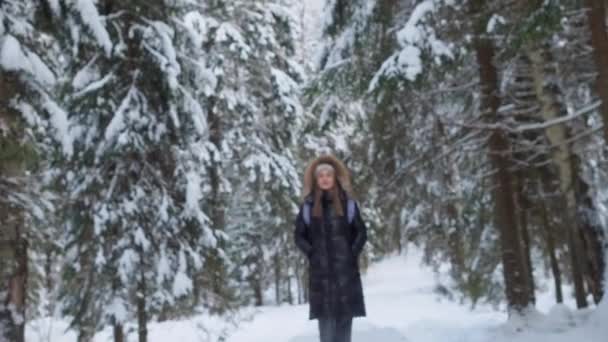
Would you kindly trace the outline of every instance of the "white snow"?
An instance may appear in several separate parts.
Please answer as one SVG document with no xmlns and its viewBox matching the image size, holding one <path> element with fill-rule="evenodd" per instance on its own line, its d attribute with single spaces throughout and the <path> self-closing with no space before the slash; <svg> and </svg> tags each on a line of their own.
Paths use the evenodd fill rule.
<svg viewBox="0 0 608 342">
<path fill-rule="evenodd" d="M 401 45 L 405 45 L 418 43 L 418 42 L 425 37 L 418 27 L 418 25 L 425 15 L 430 12 L 434 10 L 434 0 L 426 0 L 416 6 L 403 29 L 400 30 L 397 34 L 397 38 Z"/>
<path fill-rule="evenodd" d="M 85 66 L 76 73 L 72 81 L 72 87 L 78 90 L 83 88 L 92 82 L 99 78 L 99 74 L 97 70 L 95 70 L 94 66 L 98 58 L 96 56 L 89 61 Z"/>
<path fill-rule="evenodd" d="M 187 31 L 192 42 L 194 46 L 201 46 L 207 38 L 208 34 L 208 25 L 206 20 L 204 16 L 198 11 L 193 11 L 186 14 L 183 19 L 183 22 L 179 22 Z"/>
<path fill-rule="evenodd" d="M 161 42 L 162 53 L 158 52 L 153 53 L 159 60 L 160 67 L 167 75 L 170 88 L 174 91 L 178 86 L 178 82 L 177 78 L 181 72 L 181 67 L 177 60 L 177 53 L 173 44 L 173 38 L 175 34 L 173 29 L 163 22 L 159 21 L 152 21 L 148 23 L 155 29 L 158 34 Z"/>
<path fill-rule="evenodd" d="M 129 303 L 125 303 L 124 299 L 118 298 L 114 298 L 107 309 L 106 308 L 106 313 L 120 322 L 126 322 L 128 319 L 128 309 Z"/>
<path fill-rule="evenodd" d="M 30 51 L 27 55 L 30 67 L 30 73 L 40 82 L 45 85 L 53 86 L 56 82 L 56 78 L 54 74 L 50 69 L 38 55 Z"/>
<path fill-rule="evenodd" d="M 343 52 L 348 50 L 355 44 L 357 30 L 361 29 L 357 25 L 353 25 L 344 30 L 334 41 L 327 43 L 331 45 L 330 53 L 327 57 L 326 65 L 332 65 L 344 59 L 343 56 Z M 359 22 L 363 22 L 372 15 L 377 3 L 377 0 L 369 0 L 362 3 L 362 6 L 357 6 L 353 15 L 352 21 L 356 23 Z M 324 20 L 324 27 L 330 24 L 331 20 L 328 16 Z M 331 3 L 326 3 L 326 8 L 330 8 L 334 5 Z M 330 11 L 325 11 L 325 15 L 329 16 Z"/>
<path fill-rule="evenodd" d="M 277 89 L 278 95 L 281 99 L 281 101 L 287 105 L 287 112 L 295 112 L 295 114 L 299 116 L 302 111 L 301 105 L 297 99 L 294 99 L 294 95 L 298 94 L 299 86 L 291 77 L 284 72 L 280 70 L 275 68 L 271 68 L 272 77 Z"/>
<path fill-rule="evenodd" d="M 299 24 L 301 28 L 299 31 L 301 44 L 297 44 L 299 49 L 298 54 L 302 64 L 307 64 L 313 69 L 318 62 L 320 56 L 316 56 L 323 49 L 319 49 L 319 45 L 322 43 L 323 21 L 325 18 L 323 10 L 326 4 L 326 0 L 309 0 L 305 1 L 293 1 L 293 11 L 299 14 Z"/>
<path fill-rule="evenodd" d="M 540 294 L 537 302 L 538 310 L 532 310 L 526 319 L 507 319 L 505 312 L 482 305 L 473 310 L 468 307 L 441 298 L 434 292 L 437 276 L 427 268 L 420 265 L 422 255 L 420 251 L 411 248 L 407 254 L 393 257 L 371 266 L 363 278 L 367 317 L 355 319 L 353 323 L 353 342 L 573 342 L 604 342 L 608 332 L 608 302 L 604 302 L 598 309 L 573 310 L 564 305 L 553 305 L 551 291 Z M 300 305 L 267 306 L 254 310 L 255 314 L 251 320 L 240 319 L 240 325 L 235 329 L 226 321 L 214 316 L 200 315 L 188 320 L 150 323 L 149 342 L 176 340 L 182 342 L 215 341 L 220 334 L 232 331 L 226 342 L 318 342 L 317 320 L 308 320 L 308 304 Z M 37 336 L 39 330 L 52 335 L 52 342 L 71 342 L 76 341 L 73 331 L 62 332 L 66 324 L 60 321 L 39 320 L 28 324 L 28 333 L 32 342 L 50 341 Z M 111 335 L 111 329 L 105 329 L 96 336 L 95 342 L 106 341 Z M 189 281 L 178 276 L 176 286 L 186 285 L 182 290 L 187 290 Z M 134 329 L 128 340 L 136 340 L 136 333 Z M 251 310 L 247 309 L 240 314 L 244 315 Z"/>
<path fill-rule="evenodd" d="M 48 97 L 44 103 L 44 107 L 50 115 L 50 122 L 56 133 L 55 135 L 57 140 L 61 142 L 63 149 L 64 155 L 71 156 L 73 153 L 73 145 L 74 139 L 71 132 L 70 128 L 70 124 L 67 111 L 66 112 L 56 103 L 49 98 Z"/>
<path fill-rule="evenodd" d="M 6 35 L 0 42 L 0 68 L 10 71 L 23 71 L 27 73 L 43 85 L 50 86 L 54 85 L 56 81 L 55 75 L 41 59 L 39 56 L 23 47 L 16 38 L 10 35 Z"/>
<path fill-rule="evenodd" d="M 122 131 L 126 129 L 126 124 L 125 117 L 129 111 L 135 111 L 138 109 L 131 108 L 132 103 L 131 103 L 135 96 L 136 89 L 132 87 L 128 93 L 122 101 L 120 105 L 116 110 L 112 119 L 108 125 L 105 131 L 105 139 L 109 142 L 122 133 Z"/>
<path fill-rule="evenodd" d="M 24 65 L 23 64 L 27 59 L 24 54 L 19 43 L 13 36 L 9 35 L 5 36 L 1 45 L 0 46 L 0 64 L 5 70 L 12 71 L 16 71 L 24 69 Z"/>
<path fill-rule="evenodd" d="M 24 119 L 25 119 L 29 126 L 35 127 L 42 132 L 44 131 L 42 124 L 43 122 L 36 110 L 33 106 L 26 102 L 20 101 L 15 106 L 22 115 Z"/>
<path fill-rule="evenodd" d="M 112 51 L 113 45 L 110 36 L 105 27 L 104 21 L 99 14 L 94 0 L 74 0 L 74 6 L 79 13 L 82 19 L 83 23 L 89 27 L 98 43 L 104 50 L 106 56 L 110 56 Z"/>
<path fill-rule="evenodd" d="M 494 32 L 498 24 L 504 24 L 506 20 L 502 16 L 495 14 L 490 18 L 490 19 L 488 22 L 486 31 L 489 33 L 490 33 Z"/>
<path fill-rule="evenodd" d="M 203 136 L 208 133 L 207 119 L 204 111 L 199 102 L 195 99 L 188 93 L 184 92 L 184 94 L 187 98 L 185 101 L 184 105 L 189 112 L 190 112 L 192 117 L 192 121 L 196 130 L 199 135 Z"/>
<path fill-rule="evenodd" d="M 192 290 L 193 284 L 192 280 L 186 273 L 186 269 L 187 265 L 186 258 L 184 251 L 180 250 L 178 262 L 179 262 L 179 270 L 175 275 L 173 281 L 173 286 L 172 291 L 175 296 L 180 296 L 185 295 Z"/>
<path fill-rule="evenodd" d="M 187 183 L 186 188 L 186 201 L 184 209 L 184 215 L 198 220 L 202 224 L 208 223 L 208 218 L 201 209 L 200 201 L 203 199 L 203 194 L 201 190 L 201 180 L 200 176 L 196 171 L 192 170 L 187 173 L 186 176 Z"/>
<path fill-rule="evenodd" d="M 61 9 L 60 5 L 59 0 L 47 0 L 49 6 L 53 12 L 54 15 L 58 17 L 61 15 Z"/>
<path fill-rule="evenodd" d="M 77 92 L 73 95 L 76 98 L 81 97 L 87 94 L 87 93 L 95 91 L 102 88 L 112 80 L 114 79 L 114 74 L 110 73 L 103 78 L 97 81 L 92 82 L 83 89 Z"/>
<path fill-rule="evenodd" d="M 246 60 L 251 52 L 251 49 L 237 27 L 230 23 L 222 23 L 218 28 L 216 34 L 216 42 L 232 42 L 230 46 L 231 50 L 235 51 L 239 50 L 241 53 L 241 58 Z"/>
<path fill-rule="evenodd" d="M 436 10 L 436 0 L 425 0 L 418 4 L 414 9 L 404 26 L 396 34 L 401 50 L 396 52 L 384 62 L 370 82 L 369 91 L 373 91 L 384 76 L 389 78 L 402 75 L 409 81 L 414 81 L 418 75 L 422 73 L 423 69 L 423 58 L 422 53 L 423 49 L 428 49 L 431 54 L 431 59 L 436 63 L 441 63 L 441 57 L 446 57 L 451 58 L 453 55 L 449 46 L 438 38 L 430 27 L 424 26 L 424 20 L 426 15 Z"/>
<path fill-rule="evenodd" d="M 522 326 L 513 320 L 507 322 L 506 313 L 482 305 L 474 310 L 439 297 L 433 292 L 436 282 L 435 276 L 429 269 L 420 267 L 421 253 L 414 249 L 404 256 L 396 256 L 372 266 L 363 279 L 368 317 L 355 319 L 353 323 L 353 342 L 396 342 L 400 341 L 419 342 L 530 342 L 563 342 L 567 341 L 602 342 L 608 334 L 608 327 L 599 323 L 608 318 L 608 304 L 602 310 L 573 312 L 564 305 L 552 306 L 552 293 L 543 293 L 539 299 L 539 310 L 549 313 L 535 312 L 521 331 Z M 308 321 L 308 305 L 263 308 L 254 321 L 244 324 L 227 342 L 260 342 L 269 340 L 291 342 L 318 342 L 318 337 L 316 321 Z"/>
</svg>

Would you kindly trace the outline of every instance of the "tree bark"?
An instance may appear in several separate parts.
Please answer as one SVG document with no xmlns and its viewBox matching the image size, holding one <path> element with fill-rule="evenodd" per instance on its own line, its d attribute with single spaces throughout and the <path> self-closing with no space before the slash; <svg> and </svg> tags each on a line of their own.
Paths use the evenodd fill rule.
<svg viewBox="0 0 608 342">
<path fill-rule="evenodd" d="M 542 222 L 544 229 L 545 233 L 546 247 L 550 258 L 550 262 L 552 273 L 554 278 L 555 294 L 557 303 L 563 303 L 563 296 L 562 287 L 561 272 L 557 257 L 556 251 L 555 240 L 553 229 L 550 221 L 548 216 L 546 204 L 541 200 Z"/>
<path fill-rule="evenodd" d="M 591 41 L 593 49 L 593 55 L 598 74 L 596 81 L 596 87 L 598 95 L 602 101 L 601 108 L 603 123 L 604 140 L 608 145 L 608 35 L 606 31 L 606 2 L 602 0 L 586 0 L 585 3 L 588 8 L 587 14 L 589 26 L 591 33 Z M 598 275 L 599 283 L 599 290 L 597 295 L 594 295 L 597 302 L 603 295 L 604 285 L 602 281 L 605 267 L 605 257 L 604 257 L 606 245 L 605 236 L 599 241 L 590 241 L 589 244 L 602 251 L 598 264 L 600 268 Z"/>
<path fill-rule="evenodd" d="M 250 282 L 252 285 L 253 290 L 254 294 L 255 306 L 261 306 L 264 304 L 263 299 L 263 290 L 260 275 L 254 275 L 256 276 L 251 276 Z"/>
<path fill-rule="evenodd" d="M 115 317 L 112 318 L 113 322 L 113 330 L 114 342 L 125 342 L 125 340 L 123 322 L 117 321 L 119 320 Z M 112 284 L 113 293 L 114 297 L 119 295 L 118 293 L 121 287 L 121 285 L 120 280 L 116 276 Z M 115 272 L 116 275 L 119 272 Z"/>
<path fill-rule="evenodd" d="M 274 267 L 275 289 L 275 302 L 277 305 L 280 304 L 281 300 L 282 300 L 281 295 L 281 269 L 280 258 L 278 254 L 274 254 L 276 255 L 273 257 Z"/>
<path fill-rule="evenodd" d="M 23 209 L 10 202 L 4 195 L 0 200 L 0 340 L 23 342 L 25 338 L 25 319 L 27 275 L 28 269 L 27 244 L 24 215 Z M 11 109 L 10 102 L 18 93 L 20 86 L 16 75 L 0 71 L 0 153 L 4 147 L 11 148 L 18 145 L 22 133 L 19 129 L 19 116 Z M 13 158 L 0 160 L 0 179 L 19 180 L 25 176 L 25 164 L 18 155 Z M 20 185 L 16 185 L 15 190 L 19 190 Z"/>
<path fill-rule="evenodd" d="M 520 171 L 517 178 L 518 182 L 517 191 L 519 218 L 520 231 L 523 239 L 523 247 L 525 255 L 526 269 L 528 276 L 528 285 L 530 290 L 529 294 L 531 303 L 536 303 L 535 292 L 535 285 L 533 273 L 533 267 L 531 255 L 531 243 L 528 222 L 528 212 L 527 208 L 529 204 L 525 194 L 525 186 L 524 182 L 526 178 L 523 171 Z"/>
<path fill-rule="evenodd" d="M 503 272 L 509 314 L 516 313 L 522 314 L 525 309 L 530 305 L 530 291 L 525 259 L 522 249 L 522 240 L 516 218 L 515 192 L 513 182 L 513 176 L 510 170 L 511 165 L 509 156 L 511 147 L 505 131 L 499 129 L 493 129 L 489 139 L 489 158 L 495 172 L 494 177 L 495 182 L 494 193 L 495 215 L 495 224 L 499 231 L 502 252 Z M 475 44 L 476 56 L 479 69 L 480 81 L 482 89 L 481 110 L 484 115 L 497 120 L 500 102 L 498 84 L 498 73 L 494 63 L 495 48 L 491 39 L 485 36 L 483 31 L 484 25 L 479 25 Z"/>
<path fill-rule="evenodd" d="M 576 154 L 573 158 L 577 161 L 573 165 L 573 173 L 575 180 L 575 192 L 577 203 L 577 215 L 579 226 L 579 234 L 582 245 L 582 257 L 586 264 L 584 269 L 585 273 L 585 279 L 596 304 L 600 302 L 604 293 L 603 280 L 605 247 L 603 245 L 605 239 L 603 229 L 599 222 L 597 210 L 589 193 L 590 186 L 582 177 L 580 168 L 581 162 Z"/>
<path fill-rule="evenodd" d="M 546 138 L 551 145 L 550 149 L 553 163 L 557 170 L 560 190 L 564 198 L 563 208 L 564 218 L 568 235 L 568 245 L 576 299 L 578 308 L 586 307 L 587 303 L 583 277 L 585 268 L 582 242 L 580 238 L 580 230 L 585 229 L 581 225 L 581 219 L 577 212 L 578 204 L 575 189 L 575 176 L 573 172 L 575 168 L 571 147 L 568 141 L 571 135 L 565 124 L 548 126 L 545 130 Z M 559 102 L 560 90 L 558 86 L 547 81 L 547 74 L 554 75 L 557 71 L 550 69 L 555 66 L 551 56 L 547 56 L 550 52 L 546 46 L 539 48 L 531 48 L 528 54 L 532 63 L 532 70 L 535 92 L 541 104 L 541 114 L 546 122 L 565 115 L 565 107 Z"/>
<path fill-rule="evenodd" d="M 441 171 L 441 176 L 445 186 L 444 194 L 448 198 L 440 210 L 444 213 L 447 220 L 447 246 L 452 273 L 460 278 L 465 269 L 465 258 L 464 254 L 462 232 L 457 226 L 462 213 L 462 207 L 458 201 L 462 196 L 459 183 L 460 179 L 457 165 L 453 160 L 451 155 L 448 151 L 448 146 L 442 145 L 442 153 L 446 155 L 445 163 Z M 439 137 L 447 138 L 444 125 L 440 120 L 436 120 L 436 126 Z M 395 215 L 397 219 L 398 224 L 400 215 Z"/>
<path fill-rule="evenodd" d="M 146 309 L 147 295 L 147 291 L 145 275 L 145 263 L 143 253 L 143 251 L 140 251 L 140 271 L 137 289 L 136 300 L 137 311 L 138 331 L 138 342 L 147 342 L 147 333 L 148 335 L 147 326 L 147 313 Z"/>
<path fill-rule="evenodd" d="M 291 305 L 295 304 L 294 303 L 292 289 L 292 277 L 288 274 L 285 279 L 287 283 L 287 302 Z"/>
<path fill-rule="evenodd" d="M 303 304 L 303 297 L 302 293 L 303 289 L 302 288 L 303 286 L 302 281 L 302 277 L 300 269 L 300 264 L 299 260 L 295 259 L 294 264 L 295 278 L 296 282 L 297 304 Z"/>
<path fill-rule="evenodd" d="M 563 303 L 562 274 L 557 254 L 556 231 L 554 227 L 555 225 L 550 214 L 552 208 L 551 203 L 554 202 L 551 198 L 546 200 L 541 196 L 540 205 L 540 211 L 547 251 L 550 261 L 550 265 L 554 279 L 556 302 L 559 303 Z M 540 188 L 539 194 L 550 194 L 555 192 L 554 186 L 552 183 L 551 171 L 548 166 L 543 166 L 540 170 L 539 175 L 540 179 L 539 190 Z"/>
<path fill-rule="evenodd" d="M 113 326 L 113 330 L 114 342 L 125 342 L 124 334 L 124 330 L 122 324 L 116 323 Z"/>
<path fill-rule="evenodd" d="M 208 168 L 208 172 L 210 177 L 211 192 L 209 198 L 210 214 L 213 230 L 222 232 L 225 228 L 225 203 L 221 189 L 221 182 L 222 164 L 219 160 L 220 156 L 217 156 L 218 160 L 214 158 L 211 164 Z M 208 265 L 207 267 L 210 274 L 211 287 L 217 298 L 226 298 L 226 271 L 224 262 L 216 250 L 212 250 L 207 261 Z M 218 151 L 222 151 L 222 143 L 223 139 L 221 119 L 216 112 L 217 108 L 215 108 L 216 98 L 209 98 L 208 123 L 210 134 L 209 139 Z M 226 243 L 220 239 L 216 248 L 224 249 Z M 223 312 L 221 305 L 216 308 Z"/>
<path fill-rule="evenodd" d="M 588 23 L 591 34 L 591 42 L 593 49 L 593 56 L 598 74 L 596 81 L 596 89 L 599 97 L 602 103 L 600 107 L 604 125 L 603 124 L 604 139 L 608 143 L 608 35 L 606 31 L 606 5 L 603 0 L 585 0 L 585 4 L 588 9 L 587 12 Z"/>
</svg>

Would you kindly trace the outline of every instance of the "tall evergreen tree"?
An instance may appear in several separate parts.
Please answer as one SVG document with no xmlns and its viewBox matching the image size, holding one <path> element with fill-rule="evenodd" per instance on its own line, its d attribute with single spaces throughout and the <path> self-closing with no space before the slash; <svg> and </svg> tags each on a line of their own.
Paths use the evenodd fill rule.
<svg viewBox="0 0 608 342">
<path fill-rule="evenodd" d="M 72 143 L 69 137 L 66 113 L 56 104 L 56 92 L 59 81 L 53 70 L 58 61 L 56 53 L 57 42 L 48 32 L 50 19 L 43 3 L 32 1 L 2 1 L 0 5 L 0 224 L 0 283 L 0 340 L 25 341 L 25 320 L 32 315 L 26 311 L 37 283 L 31 276 L 39 265 L 31 262 L 30 256 L 36 254 L 51 234 L 40 223 L 50 219 L 51 198 L 42 188 L 43 183 L 42 175 L 48 165 L 45 160 L 49 153 L 72 155 Z"/>
</svg>

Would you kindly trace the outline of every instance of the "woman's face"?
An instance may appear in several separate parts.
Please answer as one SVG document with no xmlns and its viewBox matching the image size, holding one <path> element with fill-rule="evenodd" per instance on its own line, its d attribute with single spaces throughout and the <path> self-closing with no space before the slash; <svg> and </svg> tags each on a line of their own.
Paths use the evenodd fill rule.
<svg viewBox="0 0 608 342">
<path fill-rule="evenodd" d="M 333 188 L 335 181 L 334 172 L 330 170 L 321 170 L 318 174 L 316 179 L 318 187 L 322 190 L 329 190 Z"/>
</svg>

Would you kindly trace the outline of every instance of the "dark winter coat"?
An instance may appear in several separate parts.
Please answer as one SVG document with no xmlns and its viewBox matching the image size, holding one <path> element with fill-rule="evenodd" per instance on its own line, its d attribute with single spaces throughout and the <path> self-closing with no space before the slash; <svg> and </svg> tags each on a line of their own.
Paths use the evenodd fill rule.
<svg viewBox="0 0 608 342">
<path fill-rule="evenodd" d="M 295 221 L 295 242 L 299 249 L 309 258 L 309 298 L 310 306 L 309 319 L 332 316 L 347 316 L 354 317 L 366 315 L 362 285 L 358 262 L 358 258 L 367 239 L 366 227 L 362 219 L 357 205 L 353 222 L 349 224 L 346 215 L 342 217 L 335 214 L 330 196 L 321 196 L 323 205 L 323 218 L 318 218 L 311 215 L 310 226 L 307 226 L 302 216 L 303 212 L 302 207 Z M 341 208 L 346 208 L 346 193 L 341 191 L 343 204 Z M 305 198 L 312 206 L 313 198 L 312 194 Z"/>
</svg>

